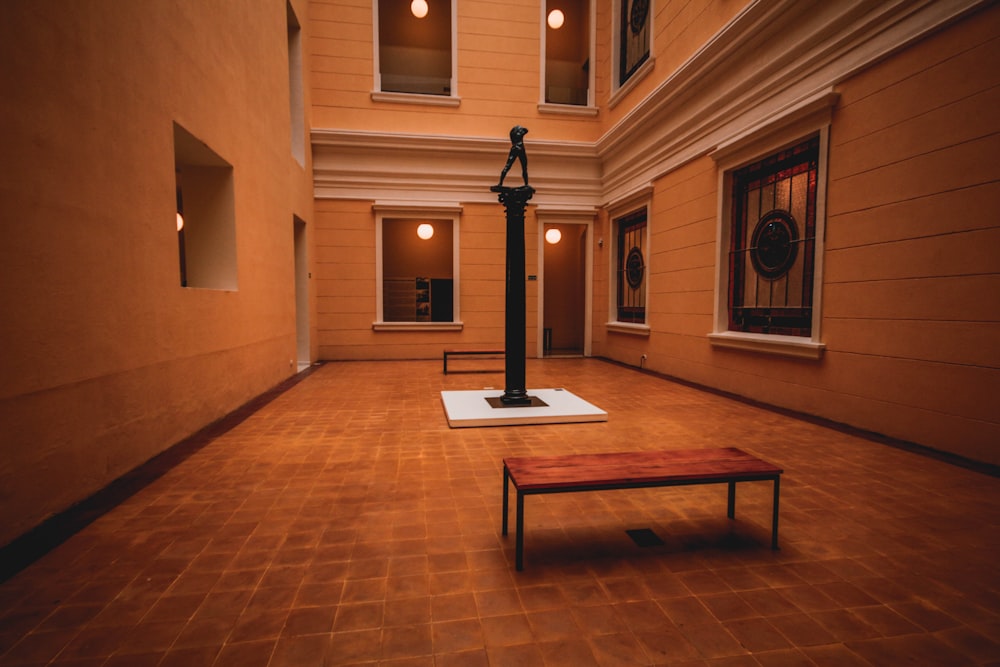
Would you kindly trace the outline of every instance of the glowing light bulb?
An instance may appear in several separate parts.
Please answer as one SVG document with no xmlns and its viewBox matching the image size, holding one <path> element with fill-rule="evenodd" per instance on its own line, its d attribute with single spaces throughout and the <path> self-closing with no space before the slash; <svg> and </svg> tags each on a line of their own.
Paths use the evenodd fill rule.
<svg viewBox="0 0 1000 667">
<path fill-rule="evenodd" d="M 428 12 L 428 4 L 426 0 L 412 0 L 410 7 L 411 13 L 418 18 L 424 18 Z"/>
<path fill-rule="evenodd" d="M 434 229 L 432 225 L 428 223 L 421 223 L 417 228 L 417 234 L 420 239 L 426 240 L 431 239 L 434 233 Z"/>
<path fill-rule="evenodd" d="M 565 17 L 562 11 L 554 8 L 548 15 L 547 22 L 550 28 L 555 29 L 561 28 L 564 23 Z"/>
<path fill-rule="evenodd" d="M 184 225 L 184 220 L 182 215 L 179 211 L 176 216 L 177 231 L 179 232 L 183 229 Z"/>
<path fill-rule="evenodd" d="M 561 238 L 561 230 L 554 228 L 549 228 L 545 233 L 545 240 L 550 244 L 556 244 L 560 242 Z"/>
</svg>

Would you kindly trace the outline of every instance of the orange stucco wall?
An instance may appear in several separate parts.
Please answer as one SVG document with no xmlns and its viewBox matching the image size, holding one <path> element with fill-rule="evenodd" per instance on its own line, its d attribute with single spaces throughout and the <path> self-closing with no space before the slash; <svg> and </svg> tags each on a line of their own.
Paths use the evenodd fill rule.
<svg viewBox="0 0 1000 667">
<path fill-rule="evenodd" d="M 299 165 L 291 155 L 286 4 L 253 0 L 234 4 L 150 0 L 142 3 L 70 3 L 4 2 L 0 9 L 0 123 L 4 128 L 0 161 L 4 239 L 0 246 L 0 270 L 3 274 L 0 373 L 0 545 L 51 515 L 65 508 L 292 374 L 296 353 L 293 216 L 312 224 L 311 164 Z M 179 276 L 173 134 L 176 121 L 233 166 L 238 282 L 237 291 L 181 288 Z M 292 2 L 304 25 L 306 2 Z"/>
<path fill-rule="evenodd" d="M 638 180 L 608 194 L 592 220 L 591 337 L 593 354 L 982 461 L 998 463 L 1000 434 L 993 397 L 998 390 L 998 252 L 996 146 L 1000 8 L 987 4 L 959 20 L 844 75 L 831 89 L 838 96 L 830 114 L 826 228 L 819 342 L 826 346 L 818 361 L 712 346 L 717 281 L 720 166 L 708 153 L 730 137 L 722 132 L 701 151 L 658 169 L 650 182 L 647 336 L 606 327 L 615 290 L 610 275 L 612 220 L 623 193 L 644 187 Z M 606 178 L 648 155 L 628 152 L 627 144 L 640 138 L 628 130 L 649 97 L 676 95 L 670 79 L 725 26 L 748 10 L 747 2 L 654 3 L 653 69 L 611 105 L 611 3 L 597 3 L 595 68 L 596 116 L 558 116 L 538 110 L 540 6 L 466 1 L 458 4 L 459 106 L 448 108 L 373 101 L 371 3 L 327 0 L 314 3 L 314 127 L 449 137 L 503 137 L 514 122 L 531 126 L 528 142 L 595 142 Z M 446 345 L 500 345 L 503 335 L 503 240 L 500 207 L 443 190 L 437 198 L 464 205 L 460 216 L 462 332 L 378 332 L 371 329 L 375 316 L 375 244 L 373 200 L 318 199 L 320 355 L 324 358 L 435 358 Z M 528 274 L 538 272 L 537 219 L 530 210 L 526 224 Z M 528 282 L 528 351 L 536 350 L 538 283 Z M 690 125 L 682 104 L 664 107 Z M 804 8 L 800 17 L 787 17 L 790 29 L 809 18 Z M 717 67 L 740 67 L 743 63 L 729 60 Z"/>
<path fill-rule="evenodd" d="M 994 6 L 842 82 L 830 132 L 825 263 L 822 292 L 822 340 L 827 349 L 818 362 L 712 347 L 705 335 L 712 330 L 719 184 L 717 165 L 708 157 L 695 160 L 657 180 L 652 198 L 648 338 L 606 331 L 595 321 L 594 353 L 638 366 L 644 353 L 647 368 L 763 401 L 994 464 L 1000 462 L 1000 431 L 996 397 L 1000 391 L 1000 318 L 1000 251 L 998 144 L 1000 72 L 1000 11 Z M 607 253 L 597 250 L 595 276 L 607 275 Z M 604 295 L 595 295 L 595 310 L 607 307 Z"/>
<path fill-rule="evenodd" d="M 376 319 L 375 219 L 371 202 L 317 200 L 316 205 L 317 246 L 316 262 L 319 356 L 323 359 L 376 359 L 439 358 L 444 348 L 459 345 L 470 347 L 504 347 L 505 241 L 503 210 L 497 205 L 465 205 L 461 214 L 458 233 L 460 240 L 459 282 L 462 331 L 376 331 L 372 326 Z M 534 330 L 537 326 L 537 282 L 527 282 L 527 346 L 532 351 L 536 343 Z M 537 228 L 528 215 L 525 228 L 528 273 L 537 273 Z"/>
<path fill-rule="evenodd" d="M 657 63 L 654 71 L 612 109 L 607 106 L 611 91 L 612 2 L 596 2 L 595 102 L 602 112 L 594 117 L 559 116 L 540 112 L 541 15 L 538 3 L 505 3 L 488 0 L 464 0 L 457 4 L 458 95 L 462 105 L 453 109 L 372 102 L 370 94 L 373 88 L 373 3 L 369 0 L 315 0 L 309 5 L 312 31 L 314 126 L 361 130 L 382 130 L 389 128 L 396 132 L 438 134 L 446 124 L 448 134 L 471 136 L 505 136 L 514 120 L 530 126 L 534 137 L 578 141 L 595 141 L 633 108 L 647 94 L 747 4 L 744 0 L 716 0 L 694 3 L 652 3 L 656 30 L 650 55 Z"/>
<path fill-rule="evenodd" d="M 575 224 L 592 221 L 590 332 L 593 354 L 994 464 L 1000 463 L 996 398 L 1000 388 L 1000 253 L 998 135 L 1000 5 L 985 2 L 931 34 L 924 34 L 836 81 L 830 128 L 820 358 L 812 361 L 712 347 L 719 215 L 719 166 L 708 153 L 729 136 L 718 122 L 716 142 L 675 160 L 675 155 L 612 187 L 596 182 L 585 203 L 573 201 L 577 177 L 605 181 L 650 157 L 628 149 L 651 126 L 669 143 L 674 129 L 641 114 L 652 97 L 685 93 L 667 85 L 724 28 L 753 10 L 766 14 L 770 5 L 736 0 L 654 4 L 653 67 L 623 95 L 611 91 L 612 2 L 596 2 L 595 113 L 558 113 L 540 107 L 541 5 L 465 0 L 457 3 L 458 106 L 373 101 L 373 14 L 370 0 L 291 0 L 303 32 L 305 129 L 379 135 L 382 147 L 368 156 L 353 138 L 344 150 L 365 156 L 363 196 L 317 198 L 310 151 L 295 160 L 291 137 L 286 3 L 249 0 L 231 6 L 190 0 L 48 4 L 25 0 L 0 2 L 0 120 L 4 126 L 0 181 L 3 221 L 0 355 L 0 545 L 12 539 L 291 375 L 301 360 L 438 358 L 444 346 L 503 346 L 505 241 L 502 207 L 485 192 L 502 163 L 508 129 L 517 122 L 531 127 L 533 174 L 561 195 L 539 191 L 525 219 L 526 273 L 540 276 L 538 227 L 567 213 Z M 376 331 L 376 203 L 407 204 L 392 187 L 374 196 L 372 166 L 397 150 L 414 164 L 408 145 L 393 146 L 392 136 L 457 139 L 472 163 L 431 162 L 446 169 L 423 180 L 458 184 L 456 191 L 420 192 L 430 200 L 459 208 L 460 331 Z M 238 289 L 182 288 L 179 283 L 173 137 L 175 122 L 232 165 Z M 610 273 L 612 214 L 650 178 L 649 335 L 622 334 L 606 326 L 614 288 Z M 537 349 L 540 280 L 527 282 L 526 334 L 529 356 Z M 803 2 L 787 20 L 791 31 L 811 13 Z M 742 64 L 716 60 L 701 76 Z M 684 103 L 654 107 L 683 118 Z M 931 16 L 940 5 L 930 3 L 914 10 Z M 471 193 L 469 173 L 485 187 Z M 851 15 L 830 29 L 849 29 Z"/>
</svg>

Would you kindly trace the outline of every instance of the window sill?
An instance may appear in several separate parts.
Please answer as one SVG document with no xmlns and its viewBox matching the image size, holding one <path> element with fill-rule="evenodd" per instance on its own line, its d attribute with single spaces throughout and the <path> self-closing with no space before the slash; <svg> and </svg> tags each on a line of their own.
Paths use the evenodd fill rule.
<svg viewBox="0 0 1000 667">
<path fill-rule="evenodd" d="M 650 334 L 650 329 L 648 325 L 635 323 L 613 322 L 607 322 L 605 325 L 608 331 L 618 333 L 648 337 Z"/>
<path fill-rule="evenodd" d="M 372 327 L 374 331 L 460 331 L 464 328 L 464 322 L 387 322 L 382 321 L 378 322 L 373 322 Z"/>
<path fill-rule="evenodd" d="M 715 347 L 765 353 L 804 359 L 819 360 L 825 348 L 825 344 L 801 337 L 782 335 L 749 334 L 744 332 L 730 332 L 708 333 L 710 343 Z"/>
<path fill-rule="evenodd" d="M 371 97 L 372 101 L 394 103 L 423 105 L 428 106 L 451 107 L 459 107 L 461 102 L 460 97 L 441 95 L 371 91 Z"/>
<path fill-rule="evenodd" d="M 597 107 L 591 106 L 549 103 L 538 103 L 538 109 L 539 113 L 547 114 L 573 116 L 581 116 L 596 117 L 599 111 Z"/>
</svg>

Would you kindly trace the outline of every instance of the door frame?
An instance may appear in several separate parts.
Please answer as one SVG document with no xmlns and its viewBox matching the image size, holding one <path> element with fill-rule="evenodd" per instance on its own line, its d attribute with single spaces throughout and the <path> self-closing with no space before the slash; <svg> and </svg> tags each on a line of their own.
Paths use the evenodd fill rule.
<svg viewBox="0 0 1000 667">
<path fill-rule="evenodd" d="M 583 356 L 588 358 L 592 353 L 592 326 L 593 258 L 593 238 L 594 222 L 597 212 L 595 208 L 544 206 L 536 208 L 538 257 L 537 261 L 538 271 L 538 302 L 536 344 L 536 358 L 544 358 L 544 321 L 545 263 L 544 258 L 545 242 L 544 238 L 545 226 L 554 224 L 571 225 L 582 225 L 586 227 L 584 239 L 585 253 L 584 284 L 584 333 Z"/>
</svg>

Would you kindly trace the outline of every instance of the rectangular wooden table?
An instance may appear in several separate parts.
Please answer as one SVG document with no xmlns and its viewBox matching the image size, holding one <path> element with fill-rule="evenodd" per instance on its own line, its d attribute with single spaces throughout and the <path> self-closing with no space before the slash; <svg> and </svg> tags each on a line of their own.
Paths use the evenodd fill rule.
<svg viewBox="0 0 1000 667">
<path fill-rule="evenodd" d="M 509 504 L 508 487 L 513 482 L 516 492 L 516 570 L 523 570 L 524 499 L 526 495 L 605 490 L 721 483 L 728 483 L 728 518 L 735 517 L 735 486 L 737 482 L 773 480 L 772 549 L 778 549 L 778 516 L 780 476 L 784 470 L 735 448 L 713 448 L 663 451 L 519 457 L 503 459 L 503 505 L 502 534 L 507 536 Z"/>
</svg>

